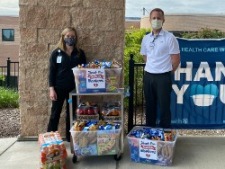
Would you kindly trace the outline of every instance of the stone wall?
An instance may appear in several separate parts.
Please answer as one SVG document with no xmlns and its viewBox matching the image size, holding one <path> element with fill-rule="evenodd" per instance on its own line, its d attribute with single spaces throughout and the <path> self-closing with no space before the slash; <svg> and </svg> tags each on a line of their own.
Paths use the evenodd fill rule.
<svg viewBox="0 0 225 169">
<path fill-rule="evenodd" d="M 65 27 L 72 26 L 77 29 L 79 40 L 78 42 L 80 46 L 85 52 L 89 61 L 96 59 L 101 59 L 110 60 L 115 57 L 122 65 L 123 63 L 124 35 L 125 9 L 125 0 L 52 0 L 19 0 L 20 12 L 19 16 L 20 20 L 20 34 L 21 36 L 19 58 L 20 66 L 20 75 L 19 86 L 20 98 L 21 130 L 21 136 L 25 137 L 30 136 L 36 136 L 40 133 L 46 131 L 50 112 L 51 103 L 49 99 L 48 86 L 48 64 L 50 53 L 56 43 L 58 42 L 61 32 Z M 59 131 L 64 134 L 65 127 L 65 122 L 64 117 L 61 117 Z M 61 116 L 65 116 L 63 112 Z"/>
</svg>

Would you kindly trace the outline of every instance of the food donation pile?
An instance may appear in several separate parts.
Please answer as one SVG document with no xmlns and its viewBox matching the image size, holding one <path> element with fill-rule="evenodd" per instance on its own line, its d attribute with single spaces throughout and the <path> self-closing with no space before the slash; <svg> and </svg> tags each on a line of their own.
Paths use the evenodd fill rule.
<svg viewBox="0 0 225 169">
<path fill-rule="evenodd" d="M 115 92 L 119 88 L 121 84 L 120 83 L 122 70 L 121 66 L 116 60 L 110 62 L 106 61 L 98 61 L 90 62 L 87 64 L 78 65 L 77 67 L 73 68 L 73 72 L 75 77 L 76 88 L 76 92 L 79 93 L 86 93 L 107 92 Z"/>
<path fill-rule="evenodd" d="M 120 150 L 120 141 L 122 130 L 122 125 L 121 103 L 119 103 L 118 98 L 119 89 L 122 81 L 121 78 L 122 69 L 120 64 L 116 60 L 110 61 L 96 61 L 98 60 L 85 64 L 79 65 L 72 69 L 75 77 L 76 91 L 79 97 L 79 104 L 76 109 L 73 113 L 76 118 L 72 127 L 70 131 L 73 141 L 73 147 L 75 156 L 111 155 L 119 154 Z M 91 102 L 91 96 L 97 96 L 95 95 L 103 96 L 101 97 L 95 98 L 96 103 Z M 116 98 L 116 102 L 108 100 L 115 100 Z M 107 104 L 103 102 L 107 100 Z M 106 95 L 110 93 L 110 96 Z M 92 95 L 91 93 L 96 93 Z"/>
<path fill-rule="evenodd" d="M 70 130 L 73 140 L 75 154 L 78 156 L 84 156 L 101 155 L 105 155 L 116 154 L 119 149 L 119 139 L 121 132 L 121 126 L 119 122 L 108 122 L 101 120 L 97 121 L 76 121 L 74 125 Z"/>
<path fill-rule="evenodd" d="M 175 131 L 171 129 L 144 127 L 136 126 L 129 132 L 128 137 L 127 135 L 130 151 L 130 156 L 132 161 L 135 162 L 148 163 L 160 165 L 170 165 L 172 164 L 174 149 L 176 141 L 177 136 Z"/>
<path fill-rule="evenodd" d="M 60 135 L 58 132 L 46 132 L 48 133 L 39 134 L 38 142 L 40 147 L 40 169 L 66 169 L 66 166 L 65 161 L 67 157 L 67 153 L 66 148 Z"/>
</svg>

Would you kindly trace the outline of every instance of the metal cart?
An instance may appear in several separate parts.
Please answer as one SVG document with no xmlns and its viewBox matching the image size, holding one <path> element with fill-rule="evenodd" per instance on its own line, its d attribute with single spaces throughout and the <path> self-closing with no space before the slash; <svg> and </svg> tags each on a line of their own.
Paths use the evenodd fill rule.
<svg viewBox="0 0 225 169">
<path fill-rule="evenodd" d="M 124 99 L 124 89 L 119 89 L 119 91 L 117 92 L 111 92 L 93 93 L 77 93 L 74 91 L 70 92 L 69 96 L 70 104 L 70 127 L 72 128 L 76 119 L 77 119 L 75 111 L 72 109 L 75 109 L 73 105 L 73 97 L 76 97 L 77 101 L 77 107 L 81 102 L 84 96 L 85 97 L 89 99 L 92 97 L 96 100 L 98 97 L 100 101 L 98 102 L 102 102 L 108 100 L 115 101 L 119 101 L 121 110 L 120 111 L 119 120 L 121 125 L 120 126 L 121 132 L 119 138 L 119 149 L 115 154 L 111 154 L 114 155 L 114 159 L 117 161 L 121 159 L 124 149 L 124 107 L 123 103 Z M 73 160 L 72 158 L 73 163 L 77 162 L 79 159 L 79 157 L 75 154 L 74 147 L 73 139 L 72 138 L 70 143 L 71 145 L 71 152 L 73 155 Z"/>
</svg>

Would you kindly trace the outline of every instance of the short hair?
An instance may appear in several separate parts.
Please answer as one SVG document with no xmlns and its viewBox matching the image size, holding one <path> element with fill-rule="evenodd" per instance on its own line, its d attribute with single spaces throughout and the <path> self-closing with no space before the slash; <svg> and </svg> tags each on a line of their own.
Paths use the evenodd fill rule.
<svg viewBox="0 0 225 169">
<path fill-rule="evenodd" d="M 162 9 L 158 8 L 154 8 L 150 13 L 150 18 L 151 16 L 151 15 L 154 11 L 159 12 L 161 12 L 164 19 L 164 11 Z"/>
</svg>

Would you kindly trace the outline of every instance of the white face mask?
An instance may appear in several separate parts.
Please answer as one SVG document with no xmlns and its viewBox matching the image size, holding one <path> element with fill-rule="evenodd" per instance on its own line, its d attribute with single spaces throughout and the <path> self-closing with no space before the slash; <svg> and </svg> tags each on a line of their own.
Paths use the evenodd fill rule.
<svg viewBox="0 0 225 169">
<path fill-rule="evenodd" d="M 152 28 L 156 30 L 162 28 L 162 24 L 163 24 L 162 20 L 159 20 L 155 19 L 151 21 L 151 24 Z"/>
</svg>

